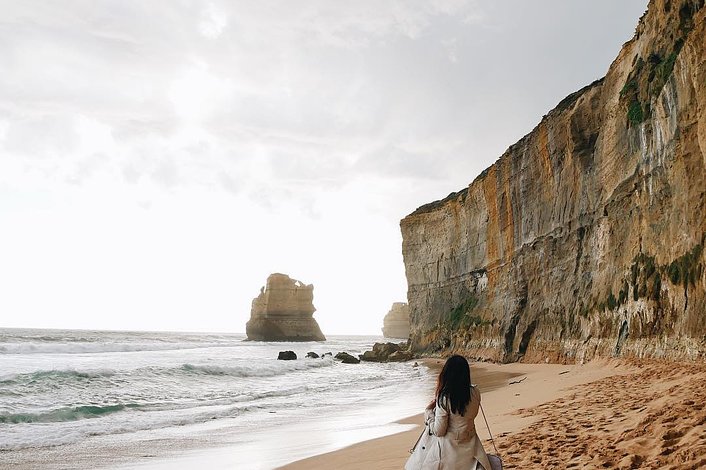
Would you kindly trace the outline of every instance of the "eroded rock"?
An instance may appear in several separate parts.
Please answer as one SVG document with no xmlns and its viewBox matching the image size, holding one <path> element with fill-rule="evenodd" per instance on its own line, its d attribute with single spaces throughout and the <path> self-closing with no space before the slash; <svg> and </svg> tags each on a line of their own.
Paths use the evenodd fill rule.
<svg viewBox="0 0 706 470">
<path fill-rule="evenodd" d="M 385 343 L 374 343 L 372 350 L 366 351 L 361 355 L 359 356 L 362 361 L 373 362 L 399 362 L 406 361 L 412 358 L 412 354 L 407 347 L 407 343 L 403 343 L 397 344 L 389 342 Z"/>
<path fill-rule="evenodd" d="M 335 358 L 340 360 L 344 363 L 349 364 L 356 364 L 360 362 L 361 361 L 348 353 L 344 352 L 340 352 L 335 355 Z"/>
<path fill-rule="evenodd" d="M 399 350 L 401 351 L 396 351 L 389 355 L 387 361 L 390 362 L 403 362 L 411 360 L 413 356 L 411 352 L 409 351 L 405 351 Z"/>
<path fill-rule="evenodd" d="M 313 316 L 315 309 L 313 305 L 313 285 L 306 285 L 297 280 L 291 278 L 285 274 L 275 273 L 268 277 L 266 286 L 262 288 L 259 296 L 253 300 L 250 319 L 246 325 L 246 333 L 249 340 L 262 341 L 325 341 L 325 337 Z"/>
<path fill-rule="evenodd" d="M 368 362 L 383 362 L 379 356 L 373 351 L 366 351 L 361 355 L 359 356 L 360 360 Z"/>
<path fill-rule="evenodd" d="M 409 320 L 409 308 L 407 304 L 402 302 L 394 302 L 390 310 L 385 316 L 383 320 L 383 326 L 382 330 L 383 334 L 386 338 L 400 338 L 407 339 L 409 336 L 410 327 Z"/>
</svg>

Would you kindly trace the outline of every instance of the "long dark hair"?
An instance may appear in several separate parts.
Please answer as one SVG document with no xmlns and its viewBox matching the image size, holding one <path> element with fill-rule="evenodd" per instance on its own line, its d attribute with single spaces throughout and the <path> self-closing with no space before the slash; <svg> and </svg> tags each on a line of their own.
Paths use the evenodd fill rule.
<svg viewBox="0 0 706 470">
<path fill-rule="evenodd" d="M 443 397 L 446 402 L 446 407 L 450 407 L 449 411 L 453 413 L 457 413 L 463 416 L 467 405 L 470 400 L 470 368 L 468 362 L 464 357 L 457 355 L 453 355 L 447 359 L 438 377 L 436 391 L 436 398 L 439 403 Z"/>
</svg>

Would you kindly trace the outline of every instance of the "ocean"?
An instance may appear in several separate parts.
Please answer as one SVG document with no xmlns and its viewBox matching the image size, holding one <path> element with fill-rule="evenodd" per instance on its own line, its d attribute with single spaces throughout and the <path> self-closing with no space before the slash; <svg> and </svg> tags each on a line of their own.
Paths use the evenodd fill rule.
<svg viewBox="0 0 706 470">
<path fill-rule="evenodd" d="M 414 367 L 414 362 L 343 364 L 329 356 L 320 359 L 306 358 L 306 353 L 347 352 L 356 356 L 384 339 L 380 336 L 333 336 L 324 342 L 290 343 L 249 342 L 243 334 L 0 329 L 0 467 L 29 468 L 170 468 L 195 466 L 209 455 L 222 455 L 208 467 L 270 469 L 288 462 L 408 428 L 393 421 L 421 412 L 432 393 L 433 375 L 424 365 Z M 294 361 L 277 361 L 278 351 L 293 350 L 299 358 Z M 60 458 L 71 454 L 71 461 Z"/>
</svg>

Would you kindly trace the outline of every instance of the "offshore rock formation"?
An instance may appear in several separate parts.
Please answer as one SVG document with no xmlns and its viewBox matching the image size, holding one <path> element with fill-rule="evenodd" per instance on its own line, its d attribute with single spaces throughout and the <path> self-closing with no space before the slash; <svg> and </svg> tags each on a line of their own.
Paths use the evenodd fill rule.
<svg viewBox="0 0 706 470">
<path fill-rule="evenodd" d="M 275 273 L 268 277 L 266 286 L 262 288 L 258 297 L 253 300 L 250 319 L 246 325 L 246 333 L 249 340 L 264 341 L 326 341 L 313 315 L 315 309 L 313 305 L 313 285 L 306 285 L 283 274 Z"/>
<path fill-rule="evenodd" d="M 345 352 L 340 352 L 335 355 L 335 359 L 340 359 L 343 363 L 348 364 L 356 364 L 360 363 L 360 359 L 357 358 Z"/>
<path fill-rule="evenodd" d="M 410 311 L 412 348 L 419 353 L 458 351 L 473 356 L 506 361 L 518 360 L 580 362 L 596 356 L 639 356 L 675 358 L 700 358 L 706 354 L 706 277 L 704 247 L 706 232 L 706 14 L 703 0 L 652 0 L 632 39 L 626 43 L 604 77 L 562 100 L 537 126 L 464 189 L 441 200 L 421 207 L 401 221 Z"/>
<path fill-rule="evenodd" d="M 409 319 L 409 308 L 407 304 L 402 302 L 394 302 L 390 310 L 383 319 L 383 325 L 382 332 L 385 338 L 399 338 L 408 339 L 410 330 Z"/>
<path fill-rule="evenodd" d="M 279 360 L 296 360 L 297 358 L 297 354 L 292 351 L 280 351 L 277 358 Z"/>
<path fill-rule="evenodd" d="M 412 357 L 412 353 L 408 350 L 408 346 L 407 342 L 398 344 L 387 342 L 389 343 L 374 343 L 372 350 L 366 351 L 361 355 L 359 355 L 360 360 L 368 362 L 402 362 L 410 360 Z"/>
</svg>

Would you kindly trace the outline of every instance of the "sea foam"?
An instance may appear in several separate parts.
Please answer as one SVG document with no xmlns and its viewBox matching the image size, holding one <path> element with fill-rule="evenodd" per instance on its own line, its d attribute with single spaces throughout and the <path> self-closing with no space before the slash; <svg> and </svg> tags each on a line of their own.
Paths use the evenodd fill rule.
<svg viewBox="0 0 706 470">
<path fill-rule="evenodd" d="M 189 436 L 215 426 L 232 426 L 240 432 L 276 425 L 310 415 L 314 407 L 318 413 L 342 412 L 368 400 L 378 404 L 381 394 L 390 393 L 397 399 L 399 390 L 407 390 L 411 380 L 418 380 L 420 371 L 403 364 L 343 364 L 329 356 L 319 359 L 305 358 L 306 352 L 345 351 L 355 355 L 370 347 L 378 338 L 342 337 L 322 343 L 284 343 L 244 342 L 244 335 L 180 333 L 23 330 L 0 329 L 0 450 L 31 449 L 75 443 L 95 436 L 126 435 L 121 439 L 156 438 L 182 433 Z M 299 360 L 281 361 L 276 359 L 281 350 L 294 350 Z"/>
</svg>

